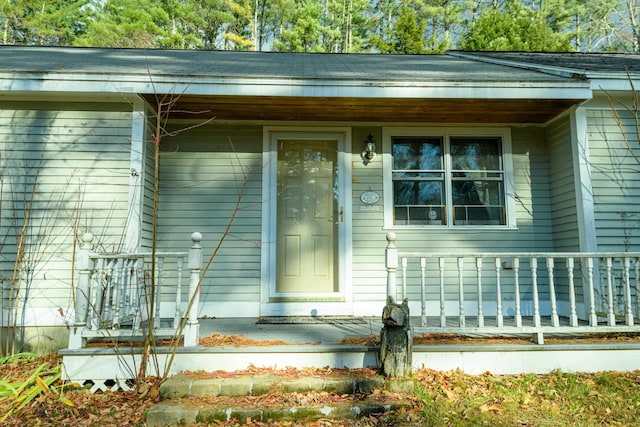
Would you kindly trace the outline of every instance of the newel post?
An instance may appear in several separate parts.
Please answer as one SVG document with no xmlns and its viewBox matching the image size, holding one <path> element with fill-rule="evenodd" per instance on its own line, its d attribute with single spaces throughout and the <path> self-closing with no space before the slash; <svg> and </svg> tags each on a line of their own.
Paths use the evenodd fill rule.
<svg viewBox="0 0 640 427">
<path fill-rule="evenodd" d="M 188 261 L 188 266 L 190 270 L 189 297 L 190 304 L 188 308 L 187 319 L 184 334 L 184 347 L 196 347 L 199 343 L 199 325 L 197 316 L 198 312 L 200 295 L 200 278 L 202 263 L 202 245 L 201 247 L 202 234 L 198 232 L 194 232 L 191 236 L 192 244 L 189 254 Z"/>
<path fill-rule="evenodd" d="M 79 349 L 84 346 L 85 341 L 82 337 L 82 333 L 87 324 L 90 302 L 90 285 L 91 263 L 90 259 L 91 245 L 94 235 L 88 232 L 82 235 L 82 242 L 80 247 L 76 254 L 75 267 L 78 273 L 78 281 L 75 291 L 75 322 L 70 332 L 69 341 L 69 349 Z"/>
<path fill-rule="evenodd" d="M 379 367 L 382 374 L 387 377 L 406 377 L 412 372 L 412 351 L 413 333 L 410 323 L 410 313 L 408 301 L 406 297 L 399 305 L 394 300 L 397 294 L 397 286 L 398 250 L 395 244 L 397 237 L 395 233 L 389 232 L 386 237 L 388 243 L 386 249 L 387 289 L 387 303 L 383 309 L 382 314 L 383 327 L 381 331 L 379 355 Z"/>
<path fill-rule="evenodd" d="M 398 250 L 395 244 L 397 237 L 396 233 L 390 232 L 386 235 L 387 243 L 385 254 L 386 256 L 385 264 L 387 272 L 387 296 L 391 296 L 394 300 L 397 296 L 397 269 L 399 264 L 398 259 Z"/>
</svg>

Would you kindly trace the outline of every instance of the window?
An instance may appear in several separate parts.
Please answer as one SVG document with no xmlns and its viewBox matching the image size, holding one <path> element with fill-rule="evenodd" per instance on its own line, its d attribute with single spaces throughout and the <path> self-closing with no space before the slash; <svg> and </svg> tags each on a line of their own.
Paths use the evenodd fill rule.
<svg viewBox="0 0 640 427">
<path fill-rule="evenodd" d="M 386 164 L 390 174 L 386 187 L 392 194 L 387 212 L 391 218 L 386 220 L 388 226 L 505 226 L 509 224 L 506 193 L 507 181 L 505 163 L 505 145 L 509 142 L 503 132 L 494 135 L 479 130 L 478 134 L 432 133 L 421 135 L 405 135 L 394 133 L 388 135 L 390 157 Z"/>
</svg>

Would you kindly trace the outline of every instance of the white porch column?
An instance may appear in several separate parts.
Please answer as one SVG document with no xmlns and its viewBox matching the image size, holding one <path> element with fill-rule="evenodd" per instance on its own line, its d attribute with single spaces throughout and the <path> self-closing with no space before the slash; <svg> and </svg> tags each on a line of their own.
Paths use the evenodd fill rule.
<svg viewBox="0 0 640 427">
<path fill-rule="evenodd" d="M 588 134 L 586 113 L 586 109 L 582 107 L 573 108 L 571 115 L 571 134 L 573 165 L 574 169 L 574 183 L 577 202 L 577 209 L 580 251 L 585 252 L 595 252 L 597 249 L 593 191 L 590 167 L 588 140 Z"/>
<path fill-rule="evenodd" d="M 139 99 L 132 102 L 132 116 L 130 150 L 130 173 L 129 182 L 128 211 L 123 252 L 134 252 L 138 250 L 140 245 L 142 221 L 142 215 L 144 191 L 144 178 L 145 164 L 144 160 L 146 127 L 146 105 L 143 100 Z"/>
<path fill-rule="evenodd" d="M 572 155 L 574 174 L 574 186 L 575 190 L 578 225 L 579 248 L 580 252 L 597 252 L 597 245 L 593 189 L 591 176 L 586 109 L 580 106 L 572 109 L 570 117 L 571 133 Z M 589 308 L 596 302 L 585 299 L 584 309 L 578 316 L 585 319 L 589 313 Z M 583 279 L 583 295 L 593 295 L 589 288 L 589 282 Z M 594 277 L 595 283 L 598 283 L 598 278 Z M 587 278 L 587 273 L 582 275 Z"/>
</svg>

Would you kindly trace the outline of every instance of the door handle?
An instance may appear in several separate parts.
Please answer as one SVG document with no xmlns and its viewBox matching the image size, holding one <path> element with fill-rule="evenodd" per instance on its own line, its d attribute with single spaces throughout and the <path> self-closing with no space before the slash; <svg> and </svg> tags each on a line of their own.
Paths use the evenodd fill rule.
<svg viewBox="0 0 640 427">
<path fill-rule="evenodd" d="M 340 218 L 340 222 L 344 222 L 344 207 L 341 207 L 340 210 L 340 214 L 339 212 Z"/>
</svg>

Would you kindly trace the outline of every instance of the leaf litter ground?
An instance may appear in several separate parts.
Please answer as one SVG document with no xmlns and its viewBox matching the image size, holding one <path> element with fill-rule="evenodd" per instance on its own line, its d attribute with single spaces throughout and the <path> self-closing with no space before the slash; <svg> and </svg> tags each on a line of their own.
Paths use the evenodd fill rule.
<svg viewBox="0 0 640 427">
<path fill-rule="evenodd" d="M 560 425 L 637 425 L 637 414 L 640 409 L 640 372 L 567 373 L 557 372 L 541 375 L 470 375 L 457 371 L 444 372 L 422 369 L 414 373 L 415 391 L 400 393 L 377 391 L 373 397 L 384 402 L 410 401 L 408 408 L 385 414 L 375 414 L 363 419 L 341 421 L 322 419 L 304 423 L 286 422 L 263 423 L 250 419 L 219 422 L 211 425 L 234 426 L 336 426 L 447 425 L 537 426 Z M 44 357 L 0 358 L 0 416 L 7 416 L 0 426 L 144 426 L 146 412 L 159 401 L 159 378 L 149 378 L 137 385 L 135 391 L 119 391 L 92 394 L 86 389 L 66 387 L 56 375 L 61 370 L 61 360 L 56 354 L 50 354 Z M 228 404 L 252 406 L 321 404 L 355 398 L 327 393 L 273 393 L 257 397 L 211 398 L 196 403 Z M 312 376 L 341 376 L 356 377 L 377 375 L 374 369 L 287 368 L 273 369 L 249 367 L 245 370 L 233 372 L 192 372 L 194 376 L 224 377 L 265 373 L 289 377 Z M 494 337 L 484 338 L 437 334 L 416 336 L 415 345 L 444 344 L 460 344 L 531 343 L 527 339 Z M 286 345 L 282 342 L 258 342 L 238 336 L 203 337 L 202 345 L 227 346 Z M 545 342 L 624 342 L 640 340 L 638 334 L 617 334 L 619 335 L 549 338 Z M 356 342 L 351 341 L 344 344 L 376 345 L 376 337 L 364 337 Z M 27 392 L 31 393 L 29 398 L 17 398 Z"/>
</svg>

